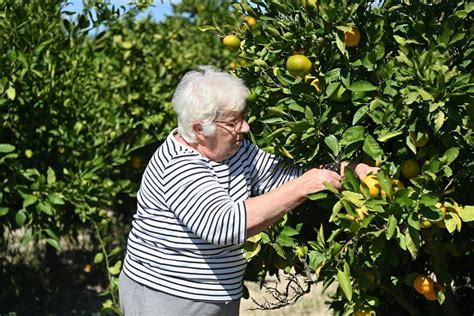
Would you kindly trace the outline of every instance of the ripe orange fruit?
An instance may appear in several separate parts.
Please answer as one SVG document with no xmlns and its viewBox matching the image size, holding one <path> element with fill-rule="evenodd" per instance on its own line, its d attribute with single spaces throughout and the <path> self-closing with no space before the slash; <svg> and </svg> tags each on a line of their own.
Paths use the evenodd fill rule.
<svg viewBox="0 0 474 316">
<path fill-rule="evenodd" d="M 344 33 L 344 40 L 347 47 L 353 47 L 357 46 L 360 40 L 360 33 L 359 29 L 355 26 L 353 26 L 351 30 Z"/>
<path fill-rule="evenodd" d="M 251 28 L 249 29 L 253 29 L 256 26 L 257 22 L 257 21 L 254 17 L 250 16 L 244 16 L 243 19 L 244 23 L 245 23 Z"/>
<path fill-rule="evenodd" d="M 392 185 L 392 189 L 393 193 L 397 192 L 400 190 L 405 188 L 403 182 L 402 182 L 398 179 L 391 179 Z M 383 197 L 387 197 L 388 195 L 385 191 L 381 190 L 381 196 Z"/>
<path fill-rule="evenodd" d="M 229 51 L 234 51 L 240 48 L 241 41 L 240 40 L 236 35 L 228 35 L 223 38 L 223 43 L 226 49 L 231 50 Z"/>
<path fill-rule="evenodd" d="M 424 295 L 434 293 L 434 283 L 432 279 L 430 277 L 422 275 L 418 275 L 415 279 L 413 283 L 413 286 L 417 292 Z"/>
<path fill-rule="evenodd" d="M 433 291 L 434 292 L 429 292 L 425 294 L 424 293 L 424 297 L 428 300 L 432 301 L 436 301 L 437 299 L 437 294 Z"/>
<path fill-rule="evenodd" d="M 92 265 L 88 263 L 89 264 L 85 264 L 83 268 L 83 271 L 86 273 L 90 273 L 92 270 Z"/>
<path fill-rule="evenodd" d="M 420 173 L 420 167 L 415 159 L 408 159 L 404 161 L 403 161 L 401 165 L 401 172 L 404 177 L 408 179 L 414 178 L 416 176 Z"/>
<path fill-rule="evenodd" d="M 422 134 L 417 140 L 417 133 L 412 131 L 410 132 L 410 136 L 413 142 L 417 148 L 423 147 L 426 146 L 429 141 L 429 138 L 428 133 L 422 133 Z"/>
<path fill-rule="evenodd" d="M 381 189 L 380 184 L 376 176 L 374 175 L 370 175 L 366 177 L 361 181 L 368 187 L 369 193 L 371 197 L 375 197 L 379 195 Z M 363 191 L 364 188 L 362 184 L 360 186 L 360 191 Z"/>
<path fill-rule="evenodd" d="M 293 76 L 298 77 L 303 77 L 307 75 L 311 72 L 312 68 L 312 64 L 310 60 L 305 56 L 300 54 L 296 54 L 289 57 L 286 63 L 286 67 L 287 69 Z"/>
</svg>

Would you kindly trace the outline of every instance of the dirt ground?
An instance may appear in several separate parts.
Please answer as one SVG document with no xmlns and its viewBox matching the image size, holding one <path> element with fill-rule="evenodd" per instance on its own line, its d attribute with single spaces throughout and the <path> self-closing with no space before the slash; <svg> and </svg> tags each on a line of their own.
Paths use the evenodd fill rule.
<svg viewBox="0 0 474 316">
<path fill-rule="evenodd" d="M 328 294 L 332 293 L 334 289 L 330 287 L 325 294 L 322 294 L 322 284 L 312 285 L 311 292 L 303 296 L 293 305 L 291 305 L 274 310 L 255 310 L 258 306 L 250 299 L 241 301 L 240 314 L 242 316 L 310 316 L 308 315 L 315 316 L 332 315 L 332 313 L 324 302 L 328 300 Z M 268 293 L 263 289 L 259 288 L 258 284 L 249 282 L 245 284 L 249 290 L 250 297 L 257 301 L 259 304 L 263 303 L 266 299 L 271 302 L 275 302 L 270 293 Z M 278 289 L 282 289 L 286 283 L 277 283 L 276 278 L 269 278 L 267 284 L 272 287 L 277 287 Z"/>
</svg>

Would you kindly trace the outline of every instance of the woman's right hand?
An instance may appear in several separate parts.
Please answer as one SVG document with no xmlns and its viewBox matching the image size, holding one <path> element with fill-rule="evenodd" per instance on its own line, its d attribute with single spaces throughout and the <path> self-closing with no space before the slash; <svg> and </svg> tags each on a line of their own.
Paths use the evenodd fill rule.
<svg viewBox="0 0 474 316">
<path fill-rule="evenodd" d="M 303 188 L 305 195 L 321 191 L 326 190 L 325 181 L 332 185 L 335 189 L 339 190 L 341 187 L 341 176 L 337 173 L 330 170 L 313 168 L 306 171 L 300 178 L 302 181 Z"/>
</svg>

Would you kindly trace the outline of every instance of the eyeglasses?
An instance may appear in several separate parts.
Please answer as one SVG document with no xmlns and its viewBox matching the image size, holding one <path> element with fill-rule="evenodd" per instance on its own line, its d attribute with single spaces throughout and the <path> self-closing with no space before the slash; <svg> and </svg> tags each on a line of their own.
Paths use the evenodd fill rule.
<svg viewBox="0 0 474 316">
<path fill-rule="evenodd" d="M 248 111 L 247 108 L 240 116 L 238 119 L 232 122 L 215 120 L 213 121 L 217 123 L 222 123 L 232 128 L 234 132 L 236 132 L 240 131 L 243 125 L 244 121 L 248 120 L 247 119 Z"/>
</svg>

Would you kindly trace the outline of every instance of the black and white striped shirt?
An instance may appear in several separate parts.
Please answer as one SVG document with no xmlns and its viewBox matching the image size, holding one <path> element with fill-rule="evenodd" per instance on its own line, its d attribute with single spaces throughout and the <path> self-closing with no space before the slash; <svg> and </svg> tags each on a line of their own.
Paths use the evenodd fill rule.
<svg viewBox="0 0 474 316">
<path fill-rule="evenodd" d="M 137 209 L 128 239 L 127 251 L 123 268 L 125 274 L 136 282 L 157 290 L 180 297 L 203 301 L 228 301 L 238 299 L 242 296 L 242 281 L 246 266 L 242 246 L 246 238 L 246 211 L 244 201 L 251 196 L 265 193 L 302 174 L 302 169 L 295 167 L 278 167 L 279 160 L 274 155 L 264 152 L 245 139 L 237 154 L 222 162 L 213 162 L 196 152 L 183 146 L 174 137 L 175 129 L 154 154 L 145 170 L 137 197 Z"/>
</svg>

